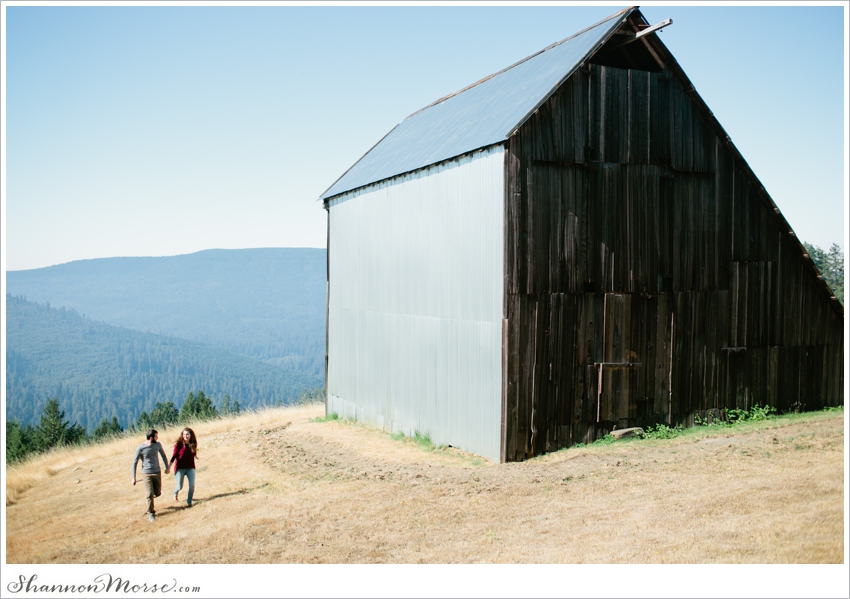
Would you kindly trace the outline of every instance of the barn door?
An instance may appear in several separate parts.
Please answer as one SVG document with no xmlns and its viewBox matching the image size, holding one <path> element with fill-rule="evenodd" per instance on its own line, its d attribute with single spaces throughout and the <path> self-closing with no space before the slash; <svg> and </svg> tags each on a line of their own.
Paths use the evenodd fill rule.
<svg viewBox="0 0 850 599">
<path fill-rule="evenodd" d="M 597 390 L 598 396 L 596 422 L 615 422 L 637 416 L 640 411 L 640 402 L 645 401 L 641 383 L 641 348 L 643 341 L 641 333 L 644 328 L 642 304 L 641 298 L 630 294 L 609 293 L 604 295 L 603 340 L 602 362 L 597 362 Z"/>
</svg>

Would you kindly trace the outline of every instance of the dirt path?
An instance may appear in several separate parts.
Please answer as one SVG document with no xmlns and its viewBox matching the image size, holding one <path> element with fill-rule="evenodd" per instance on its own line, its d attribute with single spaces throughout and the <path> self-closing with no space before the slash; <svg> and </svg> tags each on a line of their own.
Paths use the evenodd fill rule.
<svg viewBox="0 0 850 599">
<path fill-rule="evenodd" d="M 201 443 L 195 508 L 189 510 L 169 499 L 173 477 L 167 477 L 156 523 L 152 526 L 143 519 L 144 499 L 128 482 L 131 452 L 116 450 L 114 456 L 78 460 L 20 493 L 17 503 L 7 506 L 7 560 L 11 563 L 429 563 L 841 563 L 844 555 L 844 413 L 813 415 L 659 441 L 644 441 L 571 449 L 523 463 L 499 465 L 453 449 L 431 451 L 355 423 L 311 421 L 322 409 L 305 410 L 279 410 L 262 418 L 245 417 L 228 425 L 210 423 L 196 427 Z"/>
</svg>

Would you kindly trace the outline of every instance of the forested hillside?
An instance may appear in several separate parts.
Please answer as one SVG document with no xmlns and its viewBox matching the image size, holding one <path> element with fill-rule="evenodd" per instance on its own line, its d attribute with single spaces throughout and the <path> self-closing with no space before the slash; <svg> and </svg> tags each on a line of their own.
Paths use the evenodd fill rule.
<svg viewBox="0 0 850 599">
<path fill-rule="evenodd" d="M 72 310 L 56 309 L 7 295 L 6 326 L 7 359 L 6 366 L 7 419 L 17 419 L 25 424 L 36 423 L 48 397 L 58 398 L 70 422 L 77 421 L 90 431 L 102 420 L 117 417 L 122 426 L 135 422 L 143 410 L 150 411 L 157 402 L 172 401 L 179 406 L 189 391 L 202 389 L 217 402 L 226 393 L 244 408 L 292 402 L 303 391 L 323 385 L 323 376 L 289 370 L 204 344 L 162 335 L 138 332 L 93 321 Z"/>
<path fill-rule="evenodd" d="M 108 258 L 77 261 L 39 269 L 7 272 L 7 292 L 37 302 L 73 310 L 94 320 L 139 331 L 173 336 L 217 346 L 230 352 L 259 359 L 290 369 L 323 376 L 326 274 L 326 253 L 324 249 L 304 248 L 270 248 L 234 250 L 206 250 L 192 254 L 168 257 Z"/>
</svg>

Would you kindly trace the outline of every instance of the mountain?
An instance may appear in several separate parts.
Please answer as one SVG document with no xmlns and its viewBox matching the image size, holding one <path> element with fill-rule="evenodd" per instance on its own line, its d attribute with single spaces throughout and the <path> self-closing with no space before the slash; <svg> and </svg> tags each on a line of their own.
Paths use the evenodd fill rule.
<svg viewBox="0 0 850 599">
<path fill-rule="evenodd" d="M 323 375 L 294 371 L 229 352 L 214 346 L 163 335 L 135 331 L 91 320 L 73 310 L 53 308 L 7 295 L 6 326 L 6 417 L 35 425 L 48 397 L 56 397 L 70 422 L 77 421 L 90 431 L 103 419 L 117 416 L 122 426 L 135 421 L 143 410 L 150 411 L 157 402 L 172 401 L 179 408 L 189 391 L 202 390 L 218 404 L 225 393 L 245 408 L 293 402 L 302 390 L 311 390 L 323 384 Z"/>
<path fill-rule="evenodd" d="M 39 269 L 6 272 L 7 293 L 33 301 L 76 311 L 94 320 L 129 329 L 178 337 L 207 344 L 293 370 L 324 376 L 326 249 L 302 248 L 267 248 L 234 250 L 215 249 L 171 257 L 134 257 L 82 260 Z"/>
</svg>

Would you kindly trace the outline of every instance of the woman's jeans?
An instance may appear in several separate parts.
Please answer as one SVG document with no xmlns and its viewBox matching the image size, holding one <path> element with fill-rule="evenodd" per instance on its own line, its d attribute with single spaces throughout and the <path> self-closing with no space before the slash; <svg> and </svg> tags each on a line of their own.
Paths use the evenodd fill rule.
<svg viewBox="0 0 850 599">
<path fill-rule="evenodd" d="M 188 492 L 187 505 L 191 506 L 194 492 L 195 482 L 195 475 L 196 471 L 193 467 L 192 469 L 178 469 L 176 472 L 176 484 L 174 492 L 175 498 L 180 490 L 182 490 L 184 477 L 188 478 Z"/>
</svg>

